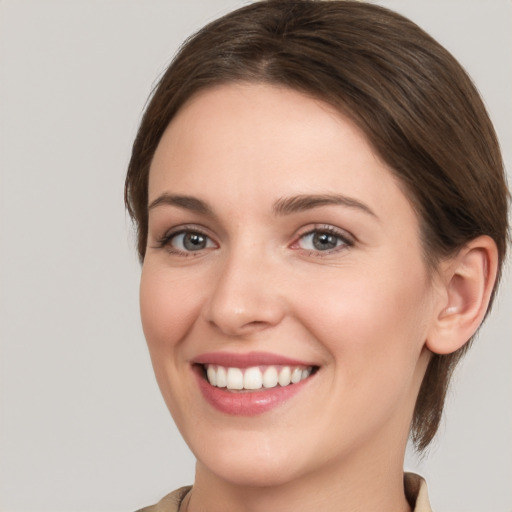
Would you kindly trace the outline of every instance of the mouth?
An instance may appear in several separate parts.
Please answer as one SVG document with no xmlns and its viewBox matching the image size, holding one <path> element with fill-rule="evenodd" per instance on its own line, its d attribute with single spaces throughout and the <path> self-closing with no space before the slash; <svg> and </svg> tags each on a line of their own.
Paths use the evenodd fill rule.
<svg viewBox="0 0 512 512">
<path fill-rule="evenodd" d="M 202 371 L 203 378 L 207 380 L 210 385 L 219 388 L 224 388 L 229 391 L 236 392 L 251 392 L 269 389 L 287 387 L 301 382 L 307 379 L 318 370 L 317 366 L 264 365 L 244 368 L 230 367 L 208 363 L 200 366 Z"/>
<path fill-rule="evenodd" d="M 273 409 L 286 402 L 292 397 L 307 387 L 319 370 L 319 366 L 270 354 L 254 353 L 242 355 L 236 354 L 214 353 L 201 356 L 192 362 L 192 368 L 196 376 L 199 387 L 206 402 L 222 413 L 241 416 L 253 416 Z"/>
</svg>

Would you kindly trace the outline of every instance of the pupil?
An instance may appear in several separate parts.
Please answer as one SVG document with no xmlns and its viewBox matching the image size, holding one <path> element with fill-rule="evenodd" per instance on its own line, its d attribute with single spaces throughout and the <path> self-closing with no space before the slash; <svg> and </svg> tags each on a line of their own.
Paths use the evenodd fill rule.
<svg viewBox="0 0 512 512">
<path fill-rule="evenodd" d="M 206 241 L 204 236 L 200 234 L 194 233 L 189 233 L 185 235 L 183 242 L 184 246 L 187 250 L 196 251 L 204 248 L 206 244 Z"/>
<path fill-rule="evenodd" d="M 337 237 L 333 235 L 326 233 L 319 233 L 314 235 L 313 240 L 313 244 L 316 249 L 321 250 L 327 250 L 335 248 L 337 245 Z"/>
</svg>

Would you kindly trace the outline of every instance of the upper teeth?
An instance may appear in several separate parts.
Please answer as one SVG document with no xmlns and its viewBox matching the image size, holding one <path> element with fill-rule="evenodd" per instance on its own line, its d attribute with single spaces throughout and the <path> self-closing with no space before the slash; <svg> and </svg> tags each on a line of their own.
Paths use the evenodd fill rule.
<svg viewBox="0 0 512 512">
<path fill-rule="evenodd" d="M 217 387 L 225 387 L 231 390 L 255 390 L 263 388 L 272 388 L 278 385 L 283 386 L 297 383 L 307 378 L 311 373 L 312 367 L 269 366 L 259 367 L 261 366 L 247 368 L 243 369 L 234 367 L 227 368 L 222 366 L 217 365 L 205 364 L 207 377 L 210 384 Z"/>
</svg>

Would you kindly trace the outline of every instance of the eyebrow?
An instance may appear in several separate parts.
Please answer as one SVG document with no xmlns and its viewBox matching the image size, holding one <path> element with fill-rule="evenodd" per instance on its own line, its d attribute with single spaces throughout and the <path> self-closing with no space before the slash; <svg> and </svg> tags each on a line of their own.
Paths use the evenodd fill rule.
<svg viewBox="0 0 512 512">
<path fill-rule="evenodd" d="M 378 219 L 378 216 L 365 204 L 353 198 L 338 194 L 317 194 L 315 195 L 304 194 L 278 199 L 274 204 L 272 209 L 275 216 L 284 216 L 305 211 L 322 206 L 335 205 L 357 209 Z M 164 193 L 151 202 L 148 207 L 148 211 L 162 205 L 174 206 L 204 215 L 214 216 L 213 211 L 205 201 L 192 196 Z"/>
<path fill-rule="evenodd" d="M 205 215 L 214 215 L 211 209 L 207 204 L 207 203 L 195 197 L 183 195 L 176 195 L 164 193 L 150 203 L 147 210 L 149 211 L 159 206 L 164 205 L 174 206 Z"/>
<path fill-rule="evenodd" d="M 356 209 L 372 216 L 378 219 L 378 216 L 365 204 L 353 198 L 338 194 L 330 194 L 310 195 L 304 194 L 280 199 L 274 204 L 273 209 L 275 215 L 287 215 L 323 206 L 334 205 L 338 205 Z"/>
</svg>

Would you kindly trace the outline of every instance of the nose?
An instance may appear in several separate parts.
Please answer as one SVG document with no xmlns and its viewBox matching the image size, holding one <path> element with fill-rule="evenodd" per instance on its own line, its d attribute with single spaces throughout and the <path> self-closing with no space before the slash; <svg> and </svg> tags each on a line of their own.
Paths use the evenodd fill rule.
<svg viewBox="0 0 512 512">
<path fill-rule="evenodd" d="M 263 255 L 241 250 L 234 254 L 226 255 L 219 263 L 213 285 L 204 309 L 204 316 L 208 323 L 228 336 L 245 336 L 278 325 L 286 314 L 286 303 L 283 291 L 283 273 L 279 272 L 278 265 L 268 261 Z"/>
</svg>

